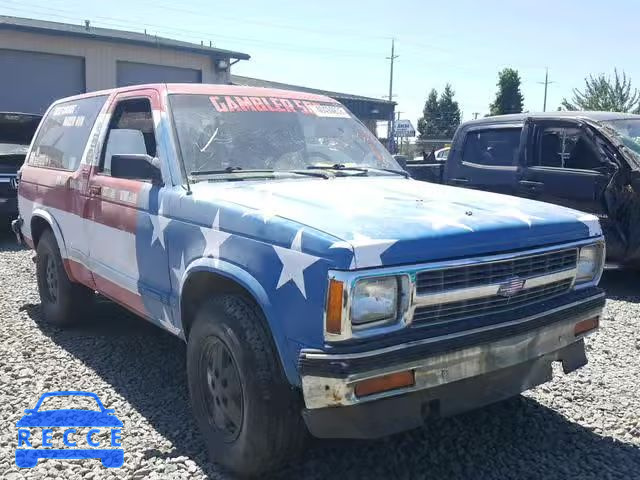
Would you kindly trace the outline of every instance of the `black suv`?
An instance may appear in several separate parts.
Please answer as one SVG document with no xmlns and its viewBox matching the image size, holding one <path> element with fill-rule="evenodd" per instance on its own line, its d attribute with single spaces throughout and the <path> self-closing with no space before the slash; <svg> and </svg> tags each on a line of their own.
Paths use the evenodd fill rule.
<svg viewBox="0 0 640 480">
<path fill-rule="evenodd" d="M 597 215 L 600 219 L 607 241 L 607 260 L 610 265 L 640 267 L 640 115 L 605 112 L 554 112 L 538 114 L 518 114 L 488 117 L 462 124 L 455 134 L 446 164 L 409 163 L 406 168 L 413 177 L 418 179 L 531 198 L 570 207 Z"/>
<path fill-rule="evenodd" d="M 7 219 L 17 216 L 17 199 L 16 192 L 17 182 L 16 173 L 23 163 L 32 138 L 38 126 L 42 116 L 33 114 L 4 112 L 0 112 L 0 222 L 5 223 Z"/>
</svg>

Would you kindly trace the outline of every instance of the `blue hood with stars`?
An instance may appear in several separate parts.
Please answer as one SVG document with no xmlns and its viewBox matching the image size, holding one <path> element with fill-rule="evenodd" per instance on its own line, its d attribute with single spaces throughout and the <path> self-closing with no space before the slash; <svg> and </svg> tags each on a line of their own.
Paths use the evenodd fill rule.
<svg viewBox="0 0 640 480">
<path fill-rule="evenodd" d="M 316 233 L 330 239 L 322 256 L 333 261 L 337 268 L 362 268 L 417 263 L 502 252 L 580 240 L 601 235 L 598 218 L 581 212 L 532 200 L 399 178 L 385 177 L 345 177 L 328 180 L 304 179 L 218 183 L 200 183 L 194 186 L 200 198 L 212 197 L 248 210 L 265 224 L 279 220 L 287 220 L 304 228 L 307 234 Z M 265 228 L 263 242 L 274 242 L 269 236 L 270 229 Z M 355 253 L 348 261 L 345 250 Z"/>
</svg>

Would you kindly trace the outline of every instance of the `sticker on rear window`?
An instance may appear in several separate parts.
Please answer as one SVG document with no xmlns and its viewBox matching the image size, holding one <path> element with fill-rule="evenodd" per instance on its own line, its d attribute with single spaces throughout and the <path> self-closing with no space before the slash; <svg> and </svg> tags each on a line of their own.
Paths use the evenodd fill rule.
<svg viewBox="0 0 640 480">
<path fill-rule="evenodd" d="M 71 115 L 76 112 L 75 111 L 78 105 L 74 104 L 70 104 L 72 105 L 61 105 L 54 108 L 51 114 L 53 116 L 67 115 Z"/>
</svg>

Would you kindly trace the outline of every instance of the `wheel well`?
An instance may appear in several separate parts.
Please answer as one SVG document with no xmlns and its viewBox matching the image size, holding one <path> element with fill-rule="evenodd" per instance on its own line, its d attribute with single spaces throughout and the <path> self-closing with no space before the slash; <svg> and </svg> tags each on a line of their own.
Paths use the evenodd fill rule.
<svg viewBox="0 0 640 480">
<path fill-rule="evenodd" d="M 35 248 L 37 248 L 38 242 L 45 230 L 52 229 L 48 222 L 44 219 L 38 216 L 34 216 L 31 221 L 31 234 L 33 243 Z"/>
<path fill-rule="evenodd" d="M 189 332 L 197 312 L 202 303 L 211 297 L 212 293 L 219 294 L 237 294 L 242 296 L 252 303 L 258 305 L 252 294 L 244 287 L 237 282 L 225 276 L 209 272 L 196 272 L 188 277 L 182 289 L 181 300 L 181 314 L 182 324 L 186 339 L 188 339 Z"/>
</svg>

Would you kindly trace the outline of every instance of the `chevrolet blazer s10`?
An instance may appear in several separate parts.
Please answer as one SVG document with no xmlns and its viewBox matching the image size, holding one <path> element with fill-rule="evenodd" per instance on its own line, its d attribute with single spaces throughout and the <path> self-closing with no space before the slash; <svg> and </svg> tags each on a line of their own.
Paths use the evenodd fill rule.
<svg viewBox="0 0 640 480">
<path fill-rule="evenodd" d="M 373 438 L 417 427 L 431 416 L 454 414 L 511 396 L 551 379 L 551 362 L 560 361 L 566 373 L 586 364 L 583 338 L 598 328 L 605 296 L 597 286 L 603 266 L 604 242 L 597 217 L 582 212 L 520 198 L 410 180 L 377 139 L 340 104 L 326 97 L 288 91 L 217 85 L 147 85 L 93 93 L 60 100 L 49 108 L 35 136 L 19 178 L 19 218 L 12 224 L 19 238 L 36 250 L 37 278 L 45 320 L 60 326 L 83 320 L 95 291 L 187 341 L 188 382 L 194 415 L 213 459 L 242 474 L 253 474 L 277 467 L 302 449 L 307 432 L 318 437 Z"/>
</svg>

